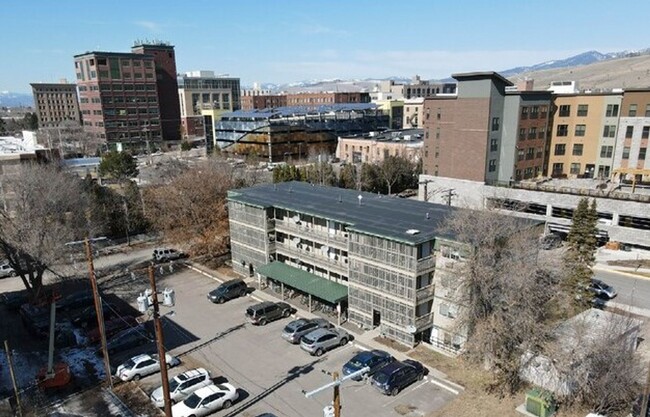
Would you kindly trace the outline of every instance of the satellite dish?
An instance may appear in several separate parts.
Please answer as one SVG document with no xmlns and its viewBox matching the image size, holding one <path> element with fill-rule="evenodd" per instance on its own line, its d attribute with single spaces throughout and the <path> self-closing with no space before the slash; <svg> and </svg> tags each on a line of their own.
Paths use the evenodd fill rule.
<svg viewBox="0 0 650 417">
<path fill-rule="evenodd" d="M 406 331 L 411 334 L 412 334 L 416 333 L 417 329 L 416 327 L 412 325 L 408 325 L 407 327 L 406 325 Z"/>
</svg>

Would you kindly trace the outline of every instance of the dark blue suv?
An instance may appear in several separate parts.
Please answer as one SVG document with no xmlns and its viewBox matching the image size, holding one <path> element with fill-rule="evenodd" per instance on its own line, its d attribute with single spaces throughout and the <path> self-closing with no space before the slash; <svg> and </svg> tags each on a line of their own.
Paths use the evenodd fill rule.
<svg viewBox="0 0 650 417">
<path fill-rule="evenodd" d="M 374 387 L 384 394 L 395 396 L 405 387 L 418 380 L 422 380 L 425 373 L 425 369 L 421 363 L 411 360 L 406 360 L 402 362 L 396 361 L 389 364 L 374 374 L 371 382 Z"/>
<path fill-rule="evenodd" d="M 366 375 L 371 376 L 381 369 L 395 360 L 389 353 L 381 350 L 372 350 L 370 351 L 363 351 L 358 353 L 344 365 L 342 369 L 343 375 L 348 375 L 360 370 L 368 366 L 370 369 Z M 359 381 L 364 377 L 362 376 L 358 376 L 352 379 Z"/>
</svg>

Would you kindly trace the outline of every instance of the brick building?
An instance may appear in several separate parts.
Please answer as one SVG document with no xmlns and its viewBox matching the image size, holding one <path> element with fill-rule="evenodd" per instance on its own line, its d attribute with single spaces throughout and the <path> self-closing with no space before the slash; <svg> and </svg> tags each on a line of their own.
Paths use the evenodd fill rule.
<svg viewBox="0 0 650 417">
<path fill-rule="evenodd" d="M 253 93 L 242 96 L 242 110 L 262 109 L 266 109 L 289 106 L 314 107 L 333 104 L 350 103 L 370 103 L 370 97 L 369 93 L 355 92 L 320 92 L 316 93 L 306 93 L 284 94 L 263 94 L 257 95 Z"/>
<path fill-rule="evenodd" d="M 65 82 L 59 83 L 31 83 L 34 99 L 34 104 L 39 123 L 39 128 L 45 128 L 58 127 L 63 122 L 79 126 L 81 122 L 79 106 L 77 94 L 77 85 Z"/>
</svg>

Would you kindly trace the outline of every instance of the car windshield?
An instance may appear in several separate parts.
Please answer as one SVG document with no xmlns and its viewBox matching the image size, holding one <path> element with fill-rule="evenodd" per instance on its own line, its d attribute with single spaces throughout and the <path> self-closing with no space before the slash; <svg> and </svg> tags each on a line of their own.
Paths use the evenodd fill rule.
<svg viewBox="0 0 650 417">
<path fill-rule="evenodd" d="M 306 321 L 302 320 L 296 320 L 298 321 L 294 321 L 288 324 L 284 329 L 285 332 L 291 333 L 293 332 L 303 325 L 306 324 Z"/>
<path fill-rule="evenodd" d="M 375 374 L 374 378 L 376 382 L 381 383 L 385 383 L 389 379 L 389 375 L 386 373 L 380 372 L 376 374 Z"/>
<path fill-rule="evenodd" d="M 310 337 L 310 335 L 305 335 L 307 336 L 303 336 L 301 340 L 305 343 L 307 344 L 311 344 L 315 341 L 313 337 Z"/>
<path fill-rule="evenodd" d="M 176 378 L 175 378 L 171 380 L 169 384 L 169 391 L 174 391 L 180 385 L 181 381 L 180 381 Z"/>
<path fill-rule="evenodd" d="M 131 359 L 130 359 L 123 364 L 124 368 L 128 369 L 132 369 L 135 365 L 135 362 Z"/>
<path fill-rule="evenodd" d="M 195 409 L 201 401 L 201 397 L 197 396 L 194 392 L 184 401 L 184 404 L 188 407 L 192 409 Z"/>
<path fill-rule="evenodd" d="M 355 358 L 353 358 L 353 359 L 349 361 L 349 364 L 354 367 L 359 368 L 363 367 L 364 365 L 359 359 Z"/>
</svg>

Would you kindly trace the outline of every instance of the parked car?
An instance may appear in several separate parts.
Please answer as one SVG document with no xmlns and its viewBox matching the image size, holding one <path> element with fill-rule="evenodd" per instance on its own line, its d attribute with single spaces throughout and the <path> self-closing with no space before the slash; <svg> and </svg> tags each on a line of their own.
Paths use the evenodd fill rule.
<svg viewBox="0 0 650 417">
<path fill-rule="evenodd" d="M 592 292 L 598 297 L 608 299 L 612 299 L 616 297 L 617 293 L 613 287 L 607 284 L 600 280 L 596 279 L 592 279 L 588 289 Z"/>
<path fill-rule="evenodd" d="M 168 248 L 158 248 L 153 250 L 153 260 L 156 262 L 165 262 L 180 259 L 183 255 L 181 252 L 174 249 Z"/>
<path fill-rule="evenodd" d="M 425 369 L 421 363 L 413 360 L 404 360 L 403 362 L 395 361 L 387 365 L 372 376 L 371 384 L 382 393 L 386 395 L 396 395 L 405 387 L 416 381 L 424 379 Z"/>
<path fill-rule="evenodd" d="M 173 417 L 201 417 L 211 414 L 220 409 L 224 409 L 228 408 L 239 398 L 239 394 L 233 385 L 226 383 L 221 384 L 211 385 L 199 389 L 186 398 L 184 401 L 177 404 L 172 407 L 172 413 Z"/>
<path fill-rule="evenodd" d="M 303 336 L 319 328 L 329 328 L 334 326 L 327 320 L 321 318 L 307 319 L 300 318 L 291 322 L 283 329 L 282 338 L 293 344 L 298 344 Z"/>
<path fill-rule="evenodd" d="M 214 303 L 223 303 L 228 300 L 239 297 L 244 297 L 247 293 L 248 287 L 244 281 L 240 279 L 234 279 L 225 282 L 218 286 L 215 290 L 211 291 L 208 295 L 208 299 Z"/>
<path fill-rule="evenodd" d="M 154 339 L 150 333 L 143 325 L 138 325 L 138 326 L 127 329 L 118 334 L 107 343 L 107 349 L 110 354 L 117 352 L 122 351 L 141 345 L 152 342 Z M 97 352 L 98 355 L 102 355 L 101 348 Z"/>
<path fill-rule="evenodd" d="M 0 278 L 10 277 L 14 277 L 17 275 L 14 269 L 7 263 L 4 263 L 0 264 Z"/>
<path fill-rule="evenodd" d="M 105 321 L 104 326 L 106 338 L 108 338 L 128 328 L 138 326 L 138 323 L 134 316 L 121 316 L 123 317 L 118 317 Z M 99 329 L 96 325 L 87 327 L 86 336 L 88 340 L 88 343 L 95 343 L 100 341 L 100 334 Z"/>
<path fill-rule="evenodd" d="M 247 309 L 245 314 L 247 318 L 252 324 L 263 325 L 275 320 L 288 317 L 297 310 L 295 309 L 288 304 L 283 302 L 271 302 L 267 301 L 252 306 Z"/>
<path fill-rule="evenodd" d="M 395 361 L 395 358 L 387 352 L 380 350 L 372 350 L 370 351 L 363 351 L 358 353 L 354 356 L 345 364 L 344 364 L 342 369 L 343 375 L 348 375 L 367 367 L 371 368 L 364 376 L 373 376 L 375 373 L 389 364 Z M 357 381 L 363 379 L 363 376 L 352 378 Z"/>
<path fill-rule="evenodd" d="M 209 371 L 203 368 L 196 368 L 185 372 L 176 376 L 169 381 L 169 392 L 171 403 L 175 404 L 182 401 L 195 391 L 201 388 L 212 384 Z M 161 386 L 154 390 L 150 397 L 153 403 L 160 408 L 164 407 L 163 387 Z"/>
<path fill-rule="evenodd" d="M 320 356 L 327 351 L 338 346 L 344 346 L 350 340 L 350 336 L 343 328 L 332 328 L 326 329 L 323 328 L 312 331 L 301 338 L 300 347 L 311 355 Z"/>
<path fill-rule="evenodd" d="M 116 376 L 123 381 L 138 380 L 142 377 L 155 373 L 160 371 L 160 365 L 159 356 L 156 354 L 151 355 L 147 354 L 142 354 L 133 357 L 117 367 Z M 165 354 L 165 361 L 169 367 L 174 367 L 180 363 L 179 359 L 168 354 Z"/>
</svg>

